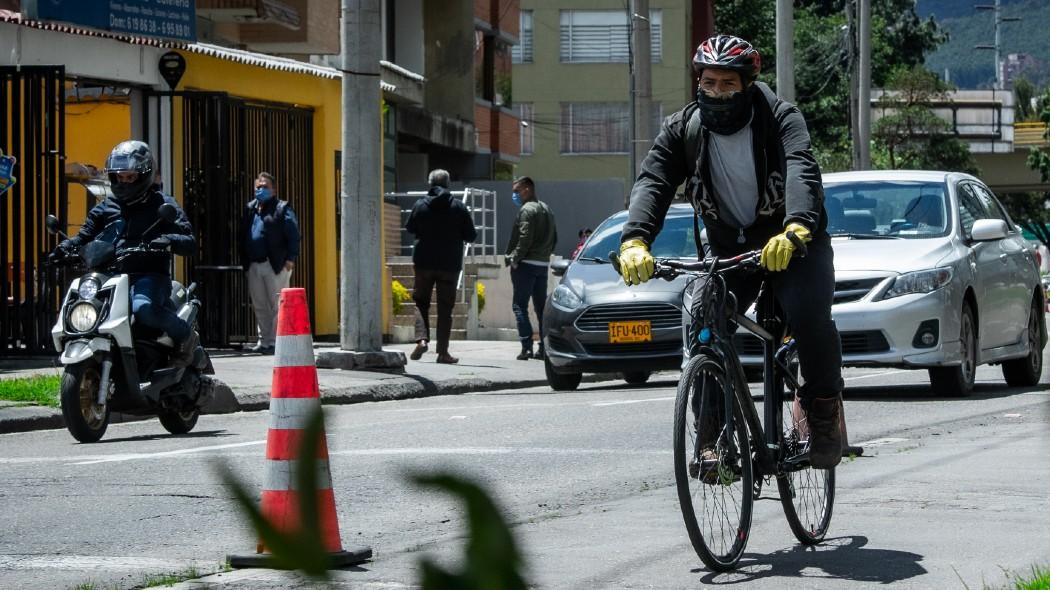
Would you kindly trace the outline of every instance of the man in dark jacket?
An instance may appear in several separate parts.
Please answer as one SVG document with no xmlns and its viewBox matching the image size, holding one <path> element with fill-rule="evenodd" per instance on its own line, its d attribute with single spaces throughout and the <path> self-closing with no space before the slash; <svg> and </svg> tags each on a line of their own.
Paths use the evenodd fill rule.
<svg viewBox="0 0 1050 590">
<path fill-rule="evenodd" d="M 795 106 L 781 100 L 764 84 L 754 81 L 760 69 L 760 56 L 750 43 L 737 37 L 718 35 L 699 45 L 692 64 L 700 79 L 696 101 L 666 119 L 632 190 L 629 217 L 623 231 L 621 249 L 623 275 L 627 284 L 638 284 L 652 277 L 653 261 L 648 248 L 660 230 L 677 187 L 686 181 L 686 194 L 703 219 L 712 254 L 723 257 L 762 248 L 761 261 L 798 344 L 800 367 L 805 383 L 798 396 L 809 420 L 811 463 L 814 467 L 828 469 L 839 463 L 843 447 L 840 425 L 842 388 L 840 340 L 830 312 L 834 289 L 833 255 L 828 234 L 820 171 L 811 151 L 809 134 L 803 117 Z M 741 309 L 746 309 L 756 297 L 761 275 L 726 277 Z M 794 244 L 791 234 L 809 244 L 807 256 L 793 261 Z"/>
<path fill-rule="evenodd" d="M 543 315 L 547 292 L 550 257 L 557 242 L 556 222 L 553 213 L 546 203 L 538 200 L 534 181 L 528 176 L 517 179 L 512 186 L 512 200 L 520 208 L 510 236 L 505 261 L 510 266 L 513 292 L 512 303 L 522 349 L 516 360 L 527 360 L 531 357 L 542 361 L 545 356 L 543 341 Z M 539 328 L 540 345 L 533 355 L 533 332 L 528 313 L 528 304 L 531 297 Z"/>
<path fill-rule="evenodd" d="M 90 210 L 78 234 L 60 243 L 53 256 L 64 256 L 97 239 L 113 243 L 118 256 L 124 256 L 119 270 L 129 274 L 132 310 L 135 320 L 143 325 L 165 332 L 175 344 L 182 361 L 191 363 L 199 338 L 188 323 L 177 316 L 170 302 L 172 253 L 189 257 L 195 253 L 195 241 L 191 225 L 182 209 L 174 199 L 160 192 L 154 184 L 155 177 L 154 162 L 149 146 L 141 141 L 127 141 L 115 146 L 107 160 L 106 167 L 113 195 Z M 161 218 L 157 213 L 163 203 L 172 206 L 176 212 L 175 220 L 170 222 Z"/>
<path fill-rule="evenodd" d="M 249 294 L 255 313 L 258 329 L 258 343 L 250 350 L 263 354 L 273 354 L 276 340 L 276 322 L 281 289 L 288 288 L 293 269 L 300 250 L 300 232 L 296 216 L 288 202 L 278 198 L 276 183 L 272 175 L 266 172 L 260 172 L 255 181 L 254 199 L 248 203 L 242 222 L 241 249 L 242 266 L 247 274 Z"/>
<path fill-rule="evenodd" d="M 464 242 L 474 242 L 477 236 L 471 214 L 462 202 L 454 198 L 449 189 L 450 179 L 448 171 L 436 169 L 429 174 L 430 189 L 427 196 L 416 202 L 406 223 L 406 230 L 417 237 L 413 250 L 414 278 L 413 300 L 416 307 L 415 335 L 417 344 L 409 358 L 418 361 L 427 350 L 430 337 L 429 312 L 432 290 L 437 287 L 437 363 L 456 364 L 458 359 L 449 354 L 449 344 L 457 284 L 463 264 Z"/>
</svg>

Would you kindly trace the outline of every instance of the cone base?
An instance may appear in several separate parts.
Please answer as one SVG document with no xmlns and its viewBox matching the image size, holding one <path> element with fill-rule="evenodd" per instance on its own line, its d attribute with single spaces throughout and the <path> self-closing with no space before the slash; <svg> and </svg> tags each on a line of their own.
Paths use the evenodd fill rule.
<svg viewBox="0 0 1050 590">
<path fill-rule="evenodd" d="M 372 559 L 372 550 L 369 546 L 348 551 L 345 550 L 329 554 L 331 569 L 337 569 L 360 564 Z M 267 553 L 245 555 L 227 555 L 227 560 L 232 568 L 258 568 L 281 569 L 271 554 Z"/>
</svg>

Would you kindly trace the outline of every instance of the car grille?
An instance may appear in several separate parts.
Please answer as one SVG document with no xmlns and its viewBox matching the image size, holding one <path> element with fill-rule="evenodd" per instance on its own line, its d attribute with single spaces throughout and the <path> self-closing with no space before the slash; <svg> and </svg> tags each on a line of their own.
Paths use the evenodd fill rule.
<svg viewBox="0 0 1050 590">
<path fill-rule="evenodd" d="M 847 303 L 859 300 L 869 293 L 871 289 L 883 281 L 884 277 L 851 280 L 837 281 L 835 284 L 835 290 L 833 304 Z"/>
<path fill-rule="evenodd" d="M 863 331 L 841 332 L 840 336 L 842 353 L 846 355 L 877 353 L 889 351 L 889 344 L 882 332 L 877 330 Z M 761 356 L 763 352 L 763 340 L 749 333 L 738 333 L 733 336 L 733 344 L 739 356 Z"/>
<path fill-rule="evenodd" d="M 584 331 L 603 332 L 608 331 L 608 322 L 625 321 L 650 320 L 652 329 L 681 328 L 681 310 L 674 305 L 661 303 L 635 303 L 633 304 L 610 304 L 593 306 L 584 312 L 575 322 L 577 329 Z"/>
<path fill-rule="evenodd" d="M 599 343 L 583 344 L 585 351 L 590 354 L 600 355 L 631 354 L 629 355 L 646 354 L 666 354 L 682 350 L 682 343 L 678 340 L 670 341 L 638 343 L 621 344 Z"/>
</svg>

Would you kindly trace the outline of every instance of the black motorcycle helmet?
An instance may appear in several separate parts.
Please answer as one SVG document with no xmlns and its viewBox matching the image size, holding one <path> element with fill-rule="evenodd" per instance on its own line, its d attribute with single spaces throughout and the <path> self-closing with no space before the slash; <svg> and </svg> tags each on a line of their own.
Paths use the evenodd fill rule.
<svg viewBox="0 0 1050 590">
<path fill-rule="evenodd" d="M 146 143 L 134 140 L 119 143 L 112 151 L 106 161 L 105 170 L 110 181 L 112 191 L 117 200 L 125 205 L 133 205 L 143 201 L 154 183 L 155 177 L 154 161 L 150 148 Z M 134 182 L 119 182 L 117 173 L 134 172 L 138 174 Z"/>
<path fill-rule="evenodd" d="M 735 71 L 739 73 L 745 86 L 756 79 L 761 69 L 761 57 L 758 51 L 747 41 L 738 37 L 729 35 L 717 35 L 706 40 L 698 46 L 692 62 L 694 73 L 699 76 L 701 71 L 707 68 L 714 68 Z"/>
</svg>

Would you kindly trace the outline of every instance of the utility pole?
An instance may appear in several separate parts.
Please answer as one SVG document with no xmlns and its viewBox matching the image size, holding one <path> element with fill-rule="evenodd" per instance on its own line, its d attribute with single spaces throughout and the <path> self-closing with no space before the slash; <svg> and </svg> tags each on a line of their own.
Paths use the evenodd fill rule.
<svg viewBox="0 0 1050 590">
<path fill-rule="evenodd" d="M 649 16 L 649 0 L 633 0 L 630 4 L 629 22 L 632 69 L 631 110 L 631 126 L 633 132 L 629 134 L 631 142 L 631 175 L 629 179 L 632 183 L 641 168 L 641 164 L 647 154 L 653 138 L 651 126 L 652 113 L 651 54 L 651 30 Z M 629 190 L 627 204 L 629 207 Z"/>
<path fill-rule="evenodd" d="M 994 50 L 995 70 L 995 74 L 996 80 L 994 89 L 999 90 L 1005 89 L 1005 82 L 1003 76 L 1001 62 L 1001 25 L 1005 22 L 1016 22 L 1022 20 L 1020 17 L 1003 17 L 1001 13 L 1001 0 L 995 0 L 994 5 L 975 5 L 974 9 L 983 11 L 990 10 L 994 12 L 994 45 L 976 45 L 974 49 L 989 50 Z"/>
<path fill-rule="evenodd" d="M 341 221 L 339 294 L 340 298 L 340 351 L 318 353 L 317 366 L 342 369 L 405 366 L 404 354 L 382 351 L 382 267 L 380 206 L 382 197 L 380 156 L 381 138 L 380 52 L 382 47 L 381 0 L 341 0 L 342 113 L 341 118 L 342 153 L 341 170 L 342 188 L 340 196 Z"/>
<path fill-rule="evenodd" d="M 858 59 L 857 36 L 857 0 L 846 0 L 845 5 L 847 28 L 846 40 L 848 44 L 847 63 L 849 94 L 849 119 L 851 162 L 853 169 L 859 169 L 860 163 L 859 147 L 861 140 L 858 122 L 859 103 L 858 96 L 859 79 L 857 64 Z"/>
<path fill-rule="evenodd" d="M 630 209 L 630 196 L 632 191 L 633 183 L 637 176 L 636 161 L 636 91 L 634 35 L 633 2 L 629 1 L 626 15 L 628 30 L 628 84 L 629 88 L 628 99 L 628 143 L 629 153 L 627 183 L 624 199 L 624 209 Z"/>
<path fill-rule="evenodd" d="M 858 141 L 858 169 L 867 170 L 871 168 L 870 153 L 871 121 L 871 0 L 859 0 L 859 16 L 858 20 L 859 42 L 858 108 L 857 113 Z"/>
<path fill-rule="evenodd" d="M 793 6 L 793 0 L 777 0 L 776 5 L 776 75 L 777 93 L 784 101 L 795 102 L 794 51 L 793 39 L 794 33 Z"/>
</svg>

